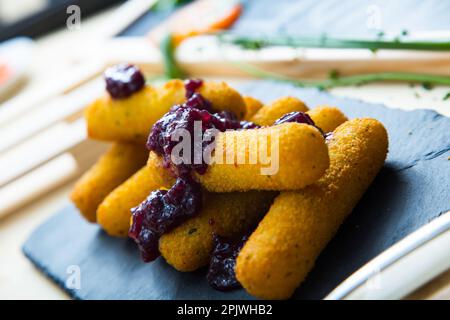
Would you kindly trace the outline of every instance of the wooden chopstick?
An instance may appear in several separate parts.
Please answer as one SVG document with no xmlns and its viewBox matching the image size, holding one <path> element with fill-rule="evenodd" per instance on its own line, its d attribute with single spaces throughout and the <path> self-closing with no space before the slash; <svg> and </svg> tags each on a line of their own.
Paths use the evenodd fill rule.
<svg viewBox="0 0 450 320">
<path fill-rule="evenodd" d="M 78 113 L 89 103 L 103 93 L 103 85 L 98 81 L 91 81 L 91 82 L 65 95 L 58 96 L 35 108 L 14 121 L 4 126 L 0 131 L 2 138 L 0 142 L 0 155 L 29 138 L 37 134 L 41 131 L 58 122 L 63 121 L 73 115 Z"/>
<path fill-rule="evenodd" d="M 4 169 L 0 173 L 0 187 L 1 187 L 66 151 L 87 138 L 86 134 L 85 123 L 82 118 L 72 123 L 61 122 L 52 126 L 41 132 L 34 137 L 9 150 L 0 158 L 0 167 Z"/>
<path fill-rule="evenodd" d="M 35 199 L 74 179 L 78 177 L 91 166 L 106 149 L 107 144 L 101 142 L 90 140 L 84 140 L 74 146 L 67 151 L 46 162 L 40 166 L 6 185 L 0 188 L 0 218 L 4 217 Z"/>
</svg>

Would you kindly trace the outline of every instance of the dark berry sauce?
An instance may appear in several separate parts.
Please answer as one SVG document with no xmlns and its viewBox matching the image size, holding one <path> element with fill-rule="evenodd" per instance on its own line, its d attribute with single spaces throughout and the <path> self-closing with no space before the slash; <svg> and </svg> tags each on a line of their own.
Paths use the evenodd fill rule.
<svg viewBox="0 0 450 320">
<path fill-rule="evenodd" d="M 106 83 L 106 89 L 110 95 L 114 99 L 122 99 L 126 98 L 130 96 L 134 93 L 140 90 L 144 87 L 145 81 L 144 77 L 140 70 L 136 67 L 132 65 L 128 64 L 119 64 L 109 68 L 105 71 L 104 76 Z"/>
<path fill-rule="evenodd" d="M 227 291 L 239 288 L 241 287 L 235 276 L 235 268 L 237 256 L 248 238 L 249 234 L 247 234 L 238 239 L 231 239 L 215 235 L 214 236 L 214 246 L 207 275 L 207 282 L 215 289 L 221 291 Z"/>
<path fill-rule="evenodd" d="M 298 123 L 302 123 L 314 126 L 315 127 L 324 135 L 324 133 L 321 128 L 318 127 L 307 113 L 297 111 L 295 112 L 287 113 L 275 121 L 274 125 L 276 125 L 284 123 L 294 122 Z"/>
<path fill-rule="evenodd" d="M 303 123 L 315 126 L 314 122 L 309 115 L 303 112 L 292 112 L 284 115 L 277 120 L 275 121 L 274 125 L 282 124 L 283 123 L 292 122 Z"/>
<path fill-rule="evenodd" d="M 186 98 L 188 99 L 193 96 L 196 91 L 200 88 L 203 83 L 204 82 L 200 79 L 187 79 L 184 83 L 185 88 L 186 92 Z"/>
<path fill-rule="evenodd" d="M 239 120 L 234 113 L 227 111 L 215 112 L 210 102 L 200 94 L 193 91 L 198 88 L 201 84 L 200 80 L 190 80 L 185 83 L 187 96 L 187 101 L 183 104 L 175 106 L 159 120 L 155 123 L 148 138 L 147 144 L 147 148 L 152 151 L 163 157 L 165 167 L 168 168 L 178 176 L 189 174 L 194 171 L 200 174 L 205 174 L 207 166 L 202 157 L 201 162 L 194 160 L 197 155 L 191 152 L 191 157 L 189 163 L 174 164 L 171 158 L 172 150 L 180 141 L 173 141 L 174 135 L 182 130 L 188 132 L 191 138 L 191 151 L 195 150 L 194 146 L 195 138 L 194 126 L 195 122 L 201 122 L 201 132 L 202 137 L 209 129 L 215 129 L 222 132 L 228 129 L 247 129 L 257 127 L 252 123 Z M 202 141 L 202 150 L 215 141 Z"/>
<path fill-rule="evenodd" d="M 158 240 L 161 235 L 169 231 L 196 214 L 201 210 L 202 202 L 202 191 L 199 183 L 195 182 L 191 177 L 179 177 L 172 188 L 168 190 L 161 190 L 153 191 L 144 202 L 137 207 L 132 209 L 132 224 L 129 232 L 129 236 L 134 239 L 142 253 L 142 257 L 145 262 L 149 262 L 154 260 L 160 255 L 158 247 Z"/>
<path fill-rule="evenodd" d="M 163 190 L 158 190 L 151 193 L 146 200 L 137 207 L 132 209 L 132 224 L 129 231 L 129 236 L 134 239 L 141 251 L 143 260 L 149 262 L 155 259 L 159 256 L 158 242 L 161 235 L 169 231 L 200 212 L 202 204 L 202 190 L 200 184 L 192 178 L 192 171 L 203 175 L 206 171 L 208 166 L 202 156 L 200 161 L 194 161 L 195 154 L 191 151 L 190 161 L 174 164 L 171 156 L 173 149 L 179 142 L 172 139 L 175 133 L 182 129 L 189 133 L 191 138 L 191 150 L 194 151 L 194 125 L 197 120 L 200 124 L 201 134 L 207 134 L 209 129 L 215 129 L 222 132 L 228 129 L 241 129 L 244 125 L 247 129 L 255 125 L 251 123 L 240 121 L 234 113 L 226 111 L 215 112 L 211 103 L 196 91 L 202 84 L 202 80 L 187 80 L 185 84 L 187 102 L 183 104 L 174 106 L 158 121 L 153 126 L 147 142 L 148 149 L 163 157 L 164 166 L 169 169 L 177 176 L 177 180 L 173 187 L 167 191 Z M 202 141 L 201 152 L 214 141 L 213 137 L 208 141 Z"/>
</svg>

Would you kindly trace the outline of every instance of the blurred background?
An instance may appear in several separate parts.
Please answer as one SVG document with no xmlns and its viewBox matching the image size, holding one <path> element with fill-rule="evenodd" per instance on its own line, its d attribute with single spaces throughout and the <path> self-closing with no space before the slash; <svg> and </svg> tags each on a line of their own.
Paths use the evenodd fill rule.
<svg viewBox="0 0 450 320">
<path fill-rule="evenodd" d="M 376 82 L 365 85 L 334 86 L 328 90 L 333 94 L 407 109 L 430 108 L 450 117 L 450 87 L 443 84 L 450 75 L 450 51 L 382 50 L 350 47 L 322 48 L 319 40 L 325 38 L 383 40 L 394 43 L 405 41 L 450 41 L 450 2 L 434 0 L 369 1 L 257 0 L 131 0 L 127 1 L 115 0 L 0 0 L 0 252 L 2 256 L 0 267 L 0 298 L 68 298 L 40 274 L 22 257 L 20 247 L 31 231 L 46 218 L 68 202 L 67 196 L 75 179 L 90 167 L 108 145 L 87 139 L 82 112 L 84 106 L 104 92 L 102 73 L 106 67 L 124 61 L 139 65 L 150 82 L 167 76 L 167 59 L 172 57 L 187 76 L 224 79 L 234 83 L 259 76 L 240 67 L 235 62 L 249 64 L 290 79 L 324 80 L 333 75 L 345 76 L 386 72 L 410 72 L 448 77 L 439 83 L 400 81 L 392 83 Z M 264 40 L 274 36 L 284 39 L 314 39 L 319 45 L 298 47 L 287 41 L 273 46 L 244 48 L 220 40 L 216 35 L 225 31 L 236 37 L 254 37 Z M 176 49 L 161 46 L 168 34 L 172 35 Z"/>
</svg>

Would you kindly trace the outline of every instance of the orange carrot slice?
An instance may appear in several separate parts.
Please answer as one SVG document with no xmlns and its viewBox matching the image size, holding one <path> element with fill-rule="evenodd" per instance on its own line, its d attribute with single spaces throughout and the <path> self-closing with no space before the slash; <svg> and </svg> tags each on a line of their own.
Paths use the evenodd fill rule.
<svg viewBox="0 0 450 320">
<path fill-rule="evenodd" d="M 225 30 L 231 27 L 241 15 L 243 8 L 239 2 L 227 0 L 199 0 L 190 4 L 179 10 L 174 14 L 164 23 L 152 30 L 149 34 L 150 39 L 156 43 L 159 43 L 163 35 L 167 32 L 172 33 L 175 45 L 190 37 Z"/>
</svg>

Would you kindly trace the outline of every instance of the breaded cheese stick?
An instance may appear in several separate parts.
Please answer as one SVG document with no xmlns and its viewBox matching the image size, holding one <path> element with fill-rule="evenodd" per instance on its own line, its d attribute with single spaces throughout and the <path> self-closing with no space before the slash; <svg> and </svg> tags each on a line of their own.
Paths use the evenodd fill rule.
<svg viewBox="0 0 450 320">
<path fill-rule="evenodd" d="M 160 238 L 159 247 L 161 254 L 171 266 L 182 272 L 193 271 L 209 263 L 210 258 L 210 254 L 213 248 L 213 232 L 219 235 L 229 237 L 235 237 L 240 235 L 256 225 L 269 208 L 273 200 L 278 193 L 267 191 L 251 191 L 247 192 L 217 193 L 206 193 L 204 205 L 199 215 L 190 219 L 170 232 L 166 233 Z"/>
<path fill-rule="evenodd" d="M 304 112 L 308 111 L 308 107 L 300 100 L 294 97 L 287 96 L 278 99 L 264 106 L 257 111 L 250 119 L 250 121 L 262 126 L 267 126 L 271 125 L 282 116 L 286 114 L 291 112 L 298 111 Z"/>
<path fill-rule="evenodd" d="M 342 113 L 342 111 L 335 107 L 329 106 L 323 105 L 325 106 L 318 106 L 306 112 L 311 118 L 314 122 L 317 127 L 321 128 L 324 133 L 333 132 L 337 127 L 349 119 Z"/>
<path fill-rule="evenodd" d="M 250 120 L 257 111 L 263 107 L 263 103 L 257 99 L 250 96 L 244 96 L 243 98 L 245 103 L 246 109 L 245 115 L 243 119 L 243 120 L 250 121 Z"/>
<path fill-rule="evenodd" d="M 130 223 L 131 214 L 130 210 L 141 203 L 153 191 L 162 188 L 168 188 L 172 186 L 174 179 L 167 170 L 163 168 L 160 160 L 154 153 L 150 153 L 147 165 L 137 172 L 122 184 L 112 191 L 101 203 L 97 210 L 97 220 L 100 225 L 109 235 L 116 236 L 127 236 Z"/>
<path fill-rule="evenodd" d="M 149 133 L 154 123 L 162 117 L 174 105 L 185 102 L 185 90 L 183 81 L 179 80 L 171 80 L 161 87 L 157 88 L 146 86 L 126 99 L 113 99 L 107 94 L 96 100 L 86 108 L 85 115 L 89 137 L 100 140 L 145 143 Z M 215 109 L 220 111 L 225 110 L 233 111 L 238 117 L 242 118 L 245 113 L 245 104 L 243 99 L 238 92 L 233 89 L 223 82 L 205 82 L 198 90 L 204 97 L 210 101 Z"/>
<path fill-rule="evenodd" d="M 144 146 L 131 144 L 114 143 L 110 148 L 79 180 L 75 185 L 70 197 L 73 202 L 87 220 L 91 222 L 96 222 L 96 211 L 98 206 L 109 193 L 115 188 L 144 166 L 148 157 L 148 152 Z"/>
<path fill-rule="evenodd" d="M 295 123 L 285 123 L 275 126 L 257 129 L 230 131 L 219 133 L 216 138 L 214 162 L 210 164 L 204 175 L 196 175 L 201 184 L 210 192 L 224 192 L 258 190 L 290 190 L 302 188 L 317 181 L 324 173 L 329 165 L 328 149 L 322 135 L 316 127 L 310 125 Z M 263 157 L 266 153 L 269 157 Z"/>
<path fill-rule="evenodd" d="M 336 129 L 329 143 L 330 159 L 330 167 L 325 175 L 316 183 L 302 190 L 281 193 L 275 200 L 269 211 L 245 244 L 237 258 L 236 271 L 237 279 L 249 293 L 257 297 L 269 299 L 284 299 L 290 297 L 312 268 L 317 257 L 336 232 L 342 222 L 352 210 L 381 168 L 385 160 L 388 146 L 387 132 L 381 123 L 373 119 L 354 119 L 346 122 Z"/>
</svg>

